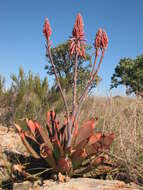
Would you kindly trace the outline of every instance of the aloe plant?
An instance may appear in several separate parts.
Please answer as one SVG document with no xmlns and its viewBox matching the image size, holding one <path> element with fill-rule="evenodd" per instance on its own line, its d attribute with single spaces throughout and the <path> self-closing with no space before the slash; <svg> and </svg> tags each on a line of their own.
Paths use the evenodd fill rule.
<svg viewBox="0 0 143 190">
<path fill-rule="evenodd" d="M 100 132 L 95 132 L 95 119 L 91 119 L 85 123 L 79 128 L 77 123 L 75 123 L 75 128 L 74 128 L 72 141 L 70 147 L 66 147 L 68 140 L 68 136 L 66 126 L 67 128 L 67 118 L 64 123 L 61 127 L 54 111 L 48 111 L 46 115 L 46 128 L 41 127 L 36 121 L 29 120 L 27 119 L 21 123 L 26 123 L 27 130 L 22 130 L 19 124 L 15 124 L 16 127 L 25 146 L 29 152 L 34 158 L 38 159 L 45 160 L 48 166 L 48 167 L 52 168 L 55 173 L 61 172 L 63 174 L 68 174 L 69 176 L 74 175 L 78 168 L 83 165 L 83 163 L 87 161 L 90 162 L 86 166 L 82 172 L 83 173 L 88 170 L 88 171 L 93 170 L 94 167 L 104 162 L 105 157 L 101 154 L 106 150 L 108 150 L 114 138 L 114 134 L 103 134 Z"/>
<path fill-rule="evenodd" d="M 85 123 L 79 127 L 78 122 L 80 110 L 84 101 L 87 96 L 91 86 L 97 76 L 98 72 L 104 56 L 105 51 L 108 45 L 108 38 L 105 30 L 99 29 L 95 37 L 94 47 L 95 49 L 95 58 L 90 75 L 90 78 L 84 90 L 79 99 L 77 97 L 78 60 L 79 57 L 85 58 L 85 38 L 84 34 L 82 17 L 79 12 L 77 16 L 73 29 L 72 36 L 69 41 L 70 47 L 69 51 L 71 56 L 74 56 L 75 60 L 74 71 L 73 76 L 74 80 L 73 89 L 73 95 L 72 110 L 73 111 L 69 112 L 69 106 L 64 92 L 62 89 L 58 74 L 52 57 L 51 48 L 51 43 L 50 39 L 52 32 L 48 19 L 46 19 L 43 30 L 44 35 L 46 39 L 46 48 L 47 54 L 51 63 L 60 92 L 62 97 L 66 112 L 65 120 L 61 126 L 56 117 L 56 113 L 53 111 L 48 111 L 46 115 L 46 127 L 42 127 L 35 121 L 25 119 L 25 125 L 28 130 L 24 131 L 21 127 L 21 125 L 15 122 L 15 125 L 25 146 L 34 158 L 39 159 L 46 161 L 47 165 L 56 173 L 61 172 L 62 174 L 66 174 L 70 176 L 80 173 L 85 173 L 91 171 L 98 165 L 104 162 L 105 158 L 103 153 L 108 150 L 114 138 L 114 134 L 103 134 L 100 132 L 95 133 L 95 127 L 96 119 L 92 118 Z M 82 166 L 82 170 L 78 169 Z M 97 65 L 98 58 L 99 60 Z"/>
</svg>

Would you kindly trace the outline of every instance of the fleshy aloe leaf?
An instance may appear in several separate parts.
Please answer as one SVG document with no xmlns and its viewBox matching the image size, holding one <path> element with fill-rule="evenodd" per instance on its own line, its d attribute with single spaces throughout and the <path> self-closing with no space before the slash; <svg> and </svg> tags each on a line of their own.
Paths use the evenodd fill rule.
<svg viewBox="0 0 143 190">
<path fill-rule="evenodd" d="M 50 131 L 50 134 L 51 132 L 53 137 L 55 134 L 55 125 L 56 117 L 56 113 L 53 111 L 48 111 L 46 115 L 46 121 L 49 129 L 47 130 Z"/>
<path fill-rule="evenodd" d="M 41 127 L 37 122 L 34 122 L 38 135 L 39 137 L 40 135 L 40 138 L 44 141 L 42 142 L 48 144 L 49 147 L 52 148 L 52 145 L 50 141 L 46 130 Z"/>
<path fill-rule="evenodd" d="M 35 136 L 35 133 L 36 127 L 33 121 L 31 120 L 27 120 L 27 125 L 32 134 Z"/>
<path fill-rule="evenodd" d="M 64 156 L 64 153 L 62 145 L 61 145 L 57 135 L 56 134 L 55 132 L 55 137 L 53 139 L 53 144 L 52 142 L 53 146 L 53 152 L 55 156 L 56 160 L 59 160 L 59 158 Z"/>
<path fill-rule="evenodd" d="M 103 151 L 103 150 L 111 148 L 110 147 L 110 146 L 112 143 L 114 139 L 114 134 L 105 135 L 107 134 L 100 135 L 102 134 L 98 133 L 96 133 L 98 134 L 95 134 L 95 138 L 93 135 L 91 138 L 89 141 L 89 142 L 85 149 L 86 149 L 87 154 L 90 155 L 90 156 Z"/>
<path fill-rule="evenodd" d="M 29 138 L 25 136 L 24 132 L 21 132 L 20 135 L 21 138 L 23 143 L 27 149 L 30 154 L 35 158 L 39 159 L 40 157 L 38 154 L 32 147 L 29 143 L 28 140 L 29 142 L 30 138 L 28 139 Z M 33 141 L 32 141 L 32 143 L 37 143 Z M 32 139 L 31 138 L 31 140 L 32 140 Z"/>
<path fill-rule="evenodd" d="M 49 166 L 55 169 L 56 168 L 56 164 L 55 160 L 53 156 L 53 151 L 48 147 L 49 146 L 43 143 L 40 147 L 40 154 L 43 159 L 44 157 L 44 159 L 48 164 Z"/>
<path fill-rule="evenodd" d="M 85 148 L 85 147 L 88 143 L 89 139 L 88 138 L 84 140 L 79 143 L 75 148 L 77 150 L 79 150 Z"/>
<path fill-rule="evenodd" d="M 102 133 L 101 132 L 97 132 L 95 133 L 91 136 L 89 138 L 88 144 L 93 144 L 99 141 L 102 137 Z"/>
<path fill-rule="evenodd" d="M 115 137 L 116 136 L 112 133 L 113 134 L 105 134 L 104 136 L 104 133 L 101 139 L 101 144 L 103 149 L 109 149 L 109 148 L 113 141 Z"/>
<path fill-rule="evenodd" d="M 57 170 L 63 173 L 63 174 L 66 173 L 70 173 L 71 170 L 72 172 L 72 163 L 71 162 L 68 158 L 62 157 L 58 160 L 57 169 Z"/>
<path fill-rule="evenodd" d="M 85 149 L 77 149 L 79 150 L 74 150 L 76 151 L 72 153 L 71 158 L 74 169 L 77 168 L 78 168 L 78 165 L 79 167 L 82 163 L 82 162 L 87 156 Z"/>
<path fill-rule="evenodd" d="M 65 147 L 67 140 L 67 136 L 66 125 L 63 125 L 60 129 L 60 134 L 61 138 L 60 136 L 60 142 L 63 148 L 65 148 Z"/>
<path fill-rule="evenodd" d="M 80 128 L 79 127 L 78 133 L 75 144 L 75 146 L 82 142 L 84 140 L 88 138 L 92 135 L 93 135 L 94 131 L 95 121 L 96 120 L 92 119 L 88 121 Z"/>
</svg>

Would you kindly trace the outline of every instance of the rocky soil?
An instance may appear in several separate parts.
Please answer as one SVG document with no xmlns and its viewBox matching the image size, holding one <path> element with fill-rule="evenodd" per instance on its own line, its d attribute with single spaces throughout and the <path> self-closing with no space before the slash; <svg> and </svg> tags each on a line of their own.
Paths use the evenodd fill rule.
<svg viewBox="0 0 143 190">
<path fill-rule="evenodd" d="M 139 189 L 141 190 L 142 188 L 134 184 L 126 184 L 123 182 L 115 180 L 100 180 L 85 178 L 79 178 L 75 179 L 71 179 L 69 182 L 63 183 L 59 183 L 52 181 L 48 180 L 44 181 L 43 185 L 41 186 L 38 184 L 31 185 L 33 184 L 27 181 L 21 184 L 14 184 L 14 189 L 17 190 L 21 189 L 22 190 L 59 190 L 139 190 Z"/>
<path fill-rule="evenodd" d="M 129 184 L 125 184 L 124 182 L 113 180 L 100 180 L 85 178 L 77 178 L 75 179 L 70 179 L 70 181 L 65 183 L 60 183 L 50 180 L 46 180 L 41 183 L 41 181 L 32 182 L 28 181 L 25 181 L 21 183 L 14 183 L 13 185 L 13 189 L 16 190 L 119 190 L 117 189 L 124 190 L 143 190 L 143 188 L 138 186 L 137 185 L 133 183 Z M 1 150 L 0 155 L 0 172 L 1 180 L 3 180 L 7 178 L 6 174 L 3 171 L 6 161 L 7 163 L 6 156 L 3 154 L 8 151 L 18 153 L 27 154 L 25 148 L 21 142 L 20 138 L 17 133 L 13 130 L 8 131 L 7 133 L 7 128 L 0 126 L 0 146 Z"/>
</svg>

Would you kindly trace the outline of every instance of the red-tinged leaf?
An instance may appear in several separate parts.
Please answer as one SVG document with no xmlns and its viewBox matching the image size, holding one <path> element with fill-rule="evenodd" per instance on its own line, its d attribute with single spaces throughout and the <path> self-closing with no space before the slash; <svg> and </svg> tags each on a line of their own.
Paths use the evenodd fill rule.
<svg viewBox="0 0 143 190">
<path fill-rule="evenodd" d="M 50 135 L 49 136 L 52 134 L 53 137 L 55 134 L 55 129 L 56 131 L 55 127 L 56 117 L 56 113 L 53 111 L 48 111 L 47 114 L 46 119 L 48 127 L 48 131 Z"/>
<path fill-rule="evenodd" d="M 40 137 L 43 141 L 43 143 L 46 143 L 51 149 L 52 147 L 52 145 L 50 141 L 47 133 L 46 130 L 45 130 L 36 122 L 34 122 L 35 125 Z"/>
<path fill-rule="evenodd" d="M 54 124 L 55 130 L 55 134 L 58 138 L 58 139 L 60 143 L 60 133 L 59 122 L 57 121 L 53 122 L 56 124 Z"/>
<path fill-rule="evenodd" d="M 115 137 L 116 136 L 112 133 L 113 134 L 106 134 L 102 136 L 101 140 L 101 144 L 103 149 L 109 149 L 109 148 L 113 141 Z"/>
<path fill-rule="evenodd" d="M 88 138 L 92 135 L 93 135 L 94 131 L 95 121 L 96 120 L 92 119 L 88 121 L 80 128 L 79 127 L 77 138 L 75 144 L 76 145 L 77 145 L 84 140 Z"/>
<path fill-rule="evenodd" d="M 46 120 L 48 124 L 51 124 L 51 121 L 55 121 L 56 119 L 56 113 L 53 111 L 48 111 L 46 115 Z"/>
<path fill-rule="evenodd" d="M 53 152 L 52 149 L 49 148 L 48 145 L 47 145 L 43 143 L 40 147 L 40 153 L 41 157 L 45 159 L 49 166 L 55 169 L 56 168 L 56 164 L 55 160 L 53 156 Z"/>
<path fill-rule="evenodd" d="M 50 124 L 50 119 L 51 121 L 50 112 L 49 110 L 46 114 L 46 121 L 49 126 Z"/>
<path fill-rule="evenodd" d="M 52 130 L 50 126 L 51 124 L 51 118 L 50 114 L 51 115 L 49 110 L 46 114 L 46 121 L 47 125 L 46 126 L 48 131 L 49 137 L 52 137 Z"/>
<path fill-rule="evenodd" d="M 88 138 L 84 140 L 79 143 L 75 148 L 77 150 L 84 149 L 85 147 L 88 143 L 89 139 Z"/>
<path fill-rule="evenodd" d="M 18 132 L 22 132 L 22 130 L 20 126 L 18 124 L 14 123 L 15 126 Z"/>
<path fill-rule="evenodd" d="M 60 144 L 63 145 L 66 138 L 65 134 L 66 132 L 66 125 L 63 125 L 60 129 L 59 134 L 60 132 Z"/>
<path fill-rule="evenodd" d="M 71 157 L 72 163 L 74 168 L 76 168 L 81 165 L 83 161 L 87 156 L 85 149 L 77 149 L 79 150 L 74 150 L 76 151 L 72 153 Z"/>
<path fill-rule="evenodd" d="M 54 120 L 55 122 L 56 117 L 56 113 L 53 111 L 51 111 L 51 120 Z"/>
<path fill-rule="evenodd" d="M 55 156 L 56 160 L 59 160 L 59 158 L 64 156 L 64 153 L 63 148 L 59 141 L 57 136 L 56 135 L 53 139 L 53 143 L 52 141 L 53 147 L 53 152 Z"/>
<path fill-rule="evenodd" d="M 67 123 L 63 125 L 60 129 L 61 139 L 61 143 L 63 146 L 64 149 L 66 146 L 68 136 L 67 133 Z"/>
<path fill-rule="evenodd" d="M 72 165 L 71 161 L 67 158 L 62 157 L 62 159 L 61 157 L 58 161 L 57 167 L 58 171 L 62 172 L 63 174 L 67 173 L 71 173 L 70 172 L 72 169 Z"/>
<path fill-rule="evenodd" d="M 52 132 L 51 128 L 47 123 L 46 128 L 48 132 L 48 135 L 51 140 L 52 136 Z"/>
<path fill-rule="evenodd" d="M 27 138 L 24 133 L 25 132 L 21 132 L 20 135 L 21 138 L 23 143 L 30 154 L 35 158 L 39 159 L 40 157 L 37 153 L 31 146 L 27 140 Z M 33 142 L 34 142 L 34 141 L 33 140 Z"/>
<path fill-rule="evenodd" d="M 87 156 L 91 156 L 100 152 L 101 150 L 101 146 L 102 148 L 100 141 L 96 142 L 90 145 L 88 145 L 85 147 L 86 153 L 89 155 Z"/>
<path fill-rule="evenodd" d="M 101 148 L 101 145 L 100 141 L 102 137 L 102 133 L 100 132 L 98 132 L 89 137 L 89 139 L 88 143 L 85 148 L 88 155 L 92 155 L 97 153 Z"/>
<path fill-rule="evenodd" d="M 35 135 L 35 132 L 36 128 L 35 124 L 32 120 L 28 120 L 27 123 L 27 125 L 33 135 Z"/>
<path fill-rule="evenodd" d="M 91 144 L 90 142 L 85 148 L 88 155 L 90 155 L 90 156 L 95 154 L 98 153 L 102 152 L 104 149 L 109 149 L 111 144 L 112 144 L 112 143 L 114 139 L 114 134 L 108 134 L 110 135 L 104 134 L 100 137 L 100 135 L 97 137 L 100 139 L 96 140 L 98 139 L 95 140 L 95 139 L 93 140 L 92 138 L 93 142 L 94 140 L 96 141 L 95 142 Z"/>
<path fill-rule="evenodd" d="M 26 135 L 24 136 L 30 138 L 31 140 L 35 142 L 39 145 L 38 141 L 36 139 L 33 135 L 33 134 L 30 133 L 32 132 L 27 131 L 23 133 Z"/>
<path fill-rule="evenodd" d="M 88 145 L 93 144 L 97 142 L 101 139 L 102 135 L 102 133 L 100 132 L 98 132 L 93 135 L 89 137 Z"/>
<path fill-rule="evenodd" d="M 102 156 L 100 156 L 96 158 L 91 162 L 91 164 L 93 167 L 97 167 L 99 165 L 103 163 L 104 159 L 104 157 Z"/>
</svg>

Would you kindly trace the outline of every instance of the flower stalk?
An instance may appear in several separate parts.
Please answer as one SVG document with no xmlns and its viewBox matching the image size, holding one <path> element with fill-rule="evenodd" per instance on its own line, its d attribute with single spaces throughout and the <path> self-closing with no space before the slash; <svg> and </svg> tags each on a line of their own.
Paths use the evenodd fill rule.
<svg viewBox="0 0 143 190">
<path fill-rule="evenodd" d="M 85 88 L 82 94 L 79 99 L 78 104 L 79 105 L 74 106 L 73 112 L 72 115 L 74 119 L 73 119 L 71 134 L 71 137 L 73 134 L 75 123 L 78 118 L 80 111 L 81 108 L 83 103 L 85 100 L 88 94 L 88 91 L 90 87 L 94 81 L 98 74 L 102 61 L 103 61 L 104 53 L 108 45 L 108 38 L 106 32 L 104 31 L 100 28 L 97 33 L 95 39 L 95 41 L 94 46 L 96 51 L 95 52 L 95 58 L 89 80 L 86 87 Z M 99 62 L 97 66 L 97 69 L 96 66 L 99 55 L 99 50 L 101 50 L 101 56 Z M 76 83 L 77 78 L 74 78 L 74 83 Z M 70 143 L 69 141 L 68 146 L 70 146 L 71 142 Z M 94 69 L 96 68 L 96 70 Z"/>
<path fill-rule="evenodd" d="M 71 146 L 72 139 L 75 127 L 75 124 L 79 116 L 80 110 L 84 101 L 88 94 L 90 86 L 92 85 L 94 81 L 98 74 L 104 55 L 104 53 L 108 45 L 108 38 L 106 32 L 100 28 L 97 33 L 95 39 L 94 43 L 95 53 L 95 58 L 90 75 L 90 78 L 85 88 L 78 101 L 77 100 L 77 89 L 78 69 L 78 61 L 79 57 L 83 58 L 83 60 L 86 56 L 85 51 L 85 39 L 84 30 L 83 26 L 84 26 L 81 14 L 79 13 L 78 12 L 74 26 L 71 39 L 69 40 L 70 48 L 70 56 L 75 56 L 74 72 L 73 85 L 73 96 L 72 109 L 72 113 L 70 117 L 69 114 L 69 110 L 66 98 L 63 92 L 59 78 L 56 69 L 53 59 L 51 51 L 51 46 L 50 37 L 52 33 L 52 32 L 48 19 L 46 19 L 43 31 L 44 34 L 46 39 L 47 45 L 46 44 L 47 51 L 55 76 L 64 104 L 66 112 L 67 124 L 67 137 L 68 135 L 67 144 L 67 148 Z M 98 61 L 100 50 L 101 54 L 98 65 L 97 64 L 97 59 Z"/>
<path fill-rule="evenodd" d="M 59 90 L 61 94 L 61 96 L 63 100 L 66 112 L 68 122 L 69 124 L 69 112 L 67 103 L 66 98 L 62 89 L 61 85 L 56 69 L 53 59 L 51 51 L 51 46 L 50 37 L 52 33 L 52 32 L 49 21 L 48 20 L 47 18 L 44 25 L 44 27 L 43 32 L 45 36 L 46 40 L 47 43 L 46 48 L 51 64 L 52 65 L 55 76 L 57 83 L 57 84 L 59 88 Z"/>
<path fill-rule="evenodd" d="M 77 104 L 76 100 L 77 96 L 77 74 L 78 60 L 78 53 L 76 54 L 75 63 L 74 76 L 74 82 L 73 95 L 73 110 L 76 108 Z"/>
</svg>

